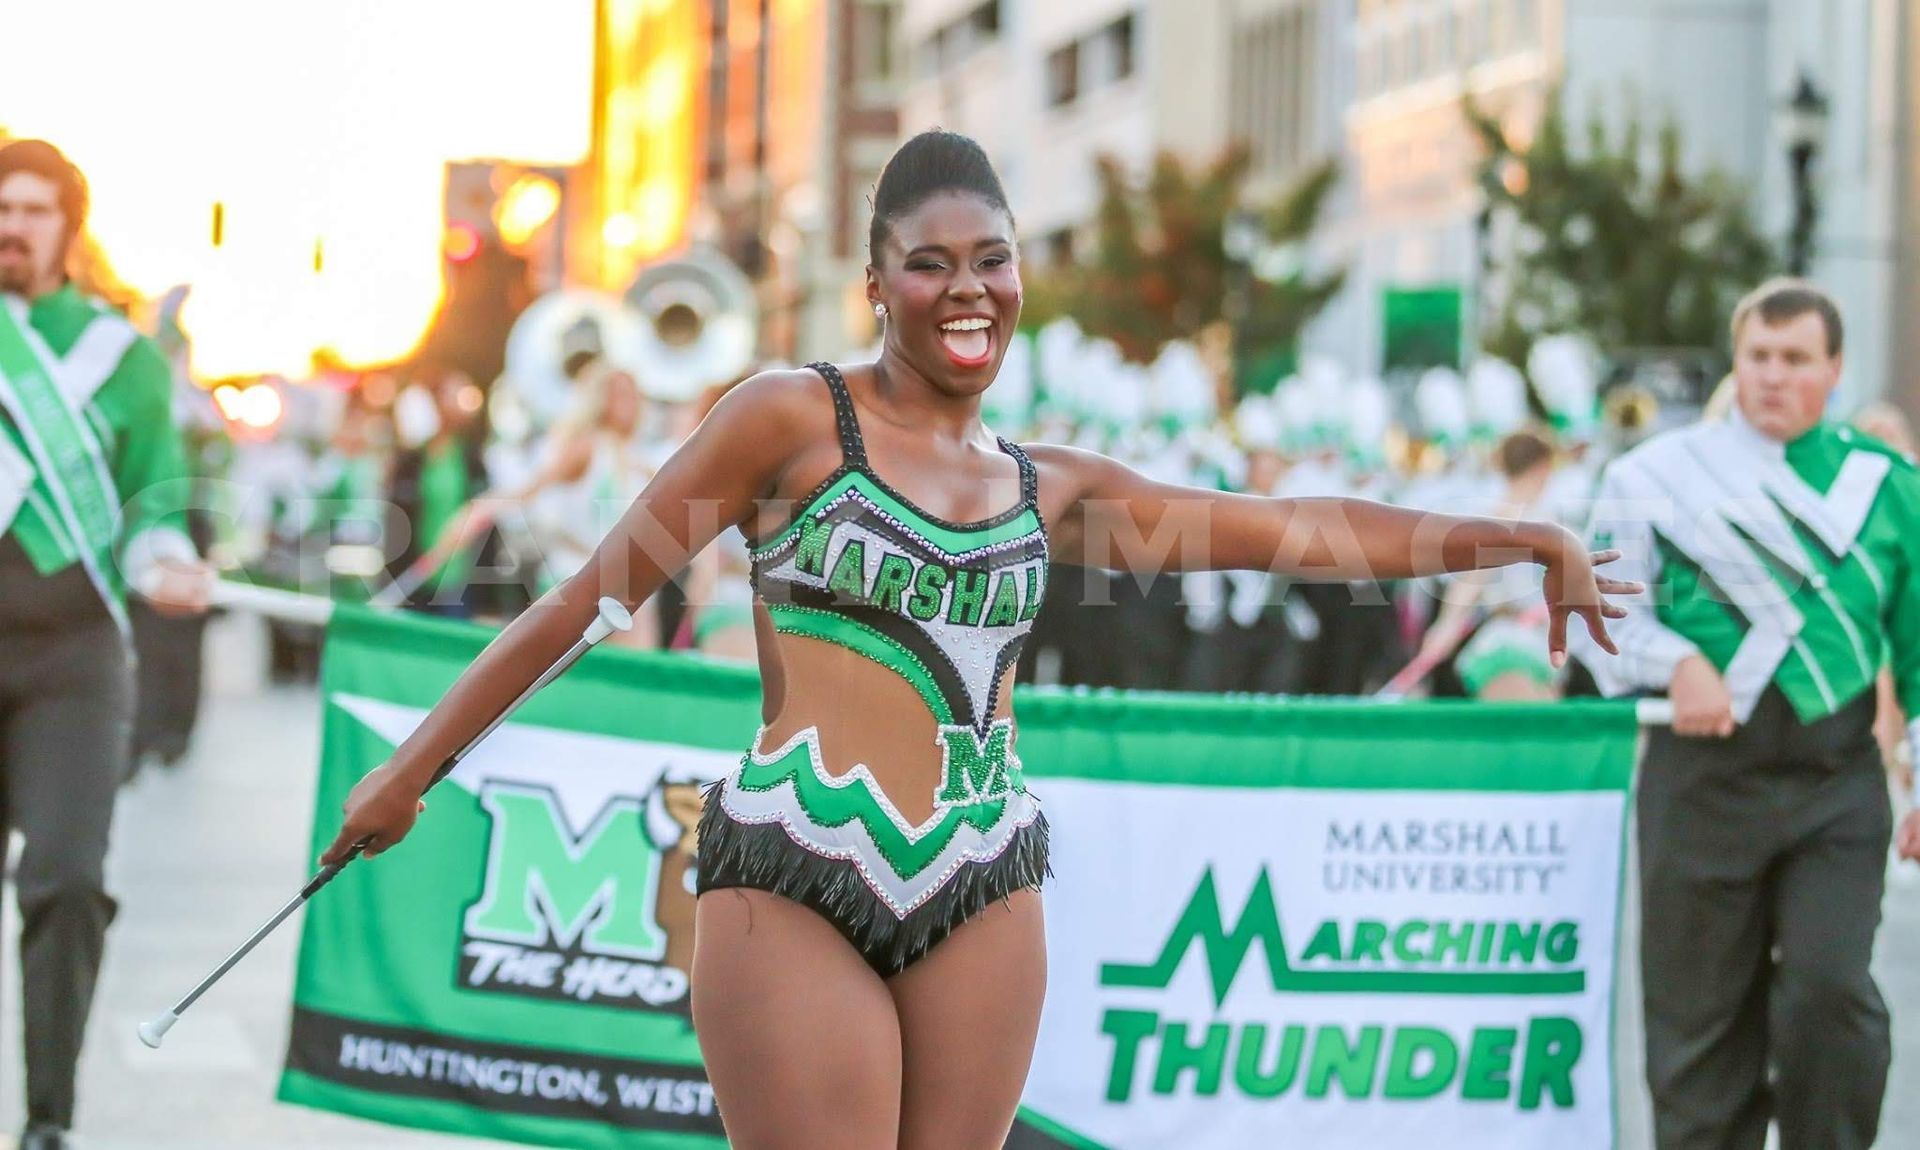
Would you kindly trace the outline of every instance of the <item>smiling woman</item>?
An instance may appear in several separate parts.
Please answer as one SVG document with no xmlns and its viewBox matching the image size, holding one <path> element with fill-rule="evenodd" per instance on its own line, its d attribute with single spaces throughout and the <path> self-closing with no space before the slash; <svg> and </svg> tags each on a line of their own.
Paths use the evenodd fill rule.
<svg viewBox="0 0 1920 1150">
<path fill-rule="evenodd" d="M 1014 222 L 1003 188 L 983 150 L 955 133 L 926 132 L 907 142 L 891 160 L 877 190 L 869 237 L 871 267 L 866 294 L 898 339 L 904 355 L 918 367 L 933 368 L 934 347 L 938 347 L 957 379 L 978 379 L 981 390 L 993 379 L 998 357 L 1018 319 L 1023 299 L 1014 246 Z M 903 274 L 893 279 L 893 302 L 886 302 L 879 273 L 896 249 Z M 968 286 L 949 292 L 948 283 L 958 277 Z M 946 373 L 929 371 L 930 379 Z"/>
<path fill-rule="evenodd" d="M 842 1150 L 997 1150 L 1005 1144 L 1030 1062 L 1045 992 L 1046 952 L 1039 889 L 1048 872 L 1048 827 L 1019 760 L 1011 692 L 1014 668 L 1056 562 L 1131 571 L 1249 568 L 1319 579 L 1395 579 L 1526 559 L 1542 564 L 1553 651 L 1563 657 L 1567 619 L 1580 616 L 1605 647 L 1606 594 L 1640 590 L 1596 576 L 1580 541 L 1553 525 L 1442 516 L 1351 500 L 1269 499 L 1161 484 L 1091 451 L 1002 440 L 981 422 L 982 398 L 998 372 L 1023 302 L 1012 219 L 1000 181 L 976 141 L 933 131 L 907 141 L 885 167 L 876 190 L 866 294 L 887 325 L 877 361 L 762 373 L 732 388 L 658 472 L 586 566 L 507 627 L 394 755 L 355 787 L 327 862 L 366 839 L 375 855 L 409 833 L 431 772 L 573 640 L 604 593 L 637 604 L 731 526 L 749 538 L 764 725 L 737 769 L 707 792 L 698 832 L 692 1016 L 731 1145 L 741 1150 L 823 1145 Z"/>
<path fill-rule="evenodd" d="M 395 358 L 413 348 L 439 302 L 444 164 L 483 155 L 540 163 L 572 163 L 584 154 L 588 140 L 593 41 L 591 0 L 558 0 L 533 7 L 510 0 L 420 0 L 404 4 L 357 0 L 331 4 L 261 5 L 243 0 L 201 0 L 187 17 L 178 6 L 72 0 L 59 4 L 10 6 L 3 27 L 11 52 L 0 79 L 6 131 L 52 139 L 89 173 L 95 195 L 92 228 L 120 277 L 150 296 L 181 282 L 195 287 L 181 319 L 194 340 L 196 370 L 208 376 L 306 370 L 313 349 L 330 346 L 352 363 Z M 216 248 L 211 220 L 221 204 L 225 232 Z M 315 245 L 325 246 L 324 271 L 316 272 Z"/>
</svg>

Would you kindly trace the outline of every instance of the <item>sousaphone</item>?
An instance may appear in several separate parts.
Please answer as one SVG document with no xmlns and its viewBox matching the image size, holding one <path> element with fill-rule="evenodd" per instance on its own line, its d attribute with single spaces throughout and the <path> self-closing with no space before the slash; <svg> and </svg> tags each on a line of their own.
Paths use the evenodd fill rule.
<svg viewBox="0 0 1920 1150">
<path fill-rule="evenodd" d="M 752 364 L 756 350 L 758 311 L 752 283 L 738 267 L 711 248 L 695 247 L 683 256 L 657 262 L 642 269 L 624 295 L 624 302 L 643 322 L 632 360 L 624 361 L 648 396 L 668 402 L 685 402 L 698 396 L 705 388 L 734 380 Z"/>
</svg>

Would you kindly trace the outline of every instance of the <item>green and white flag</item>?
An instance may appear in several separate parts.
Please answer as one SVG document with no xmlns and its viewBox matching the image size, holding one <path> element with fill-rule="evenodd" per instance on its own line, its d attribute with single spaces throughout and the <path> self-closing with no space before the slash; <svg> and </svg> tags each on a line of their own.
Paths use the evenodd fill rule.
<svg viewBox="0 0 1920 1150">
<path fill-rule="evenodd" d="M 1056 881 L 1047 890 L 1050 984 L 1039 1047 L 1012 1150 L 1463 1145 L 1560 1150 L 1613 1143 L 1612 1001 L 1625 805 L 1637 733 L 1630 704 L 1397 705 L 1038 693 L 1019 698 L 1021 753 L 1054 829 Z M 408 843 L 374 863 L 350 868 L 308 908 L 282 1099 L 395 1123 L 551 1146 L 643 1150 L 724 1146 L 686 1008 L 693 905 L 689 868 L 700 783 L 732 768 L 756 731 L 759 693 L 752 673 L 670 656 L 600 649 L 533 701 L 442 784 Z M 490 636 L 466 625 L 340 608 L 329 631 L 325 676 L 325 739 L 313 849 L 330 842 L 345 793 L 410 731 Z"/>
</svg>

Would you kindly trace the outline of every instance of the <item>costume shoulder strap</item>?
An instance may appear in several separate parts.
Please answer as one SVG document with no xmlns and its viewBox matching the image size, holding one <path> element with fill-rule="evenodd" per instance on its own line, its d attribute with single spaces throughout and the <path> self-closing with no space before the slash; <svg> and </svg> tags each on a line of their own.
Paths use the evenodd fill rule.
<svg viewBox="0 0 1920 1150">
<path fill-rule="evenodd" d="M 864 445 L 849 391 L 843 376 L 835 365 L 825 362 L 808 364 L 809 369 L 821 375 L 830 390 L 835 409 L 839 439 L 845 463 L 850 466 L 864 468 L 866 464 Z"/>
<path fill-rule="evenodd" d="M 1002 450 L 1016 461 L 1021 476 L 1023 501 L 1029 506 L 1036 506 L 1038 501 L 1037 471 L 1029 456 L 1017 445 L 1003 437 L 997 437 Z"/>
</svg>

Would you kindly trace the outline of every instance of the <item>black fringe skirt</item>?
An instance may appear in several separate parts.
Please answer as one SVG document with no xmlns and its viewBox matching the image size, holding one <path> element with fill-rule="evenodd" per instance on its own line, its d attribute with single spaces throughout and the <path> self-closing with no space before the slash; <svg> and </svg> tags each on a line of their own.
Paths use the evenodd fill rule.
<svg viewBox="0 0 1920 1150">
<path fill-rule="evenodd" d="M 735 821 L 723 808 L 721 781 L 708 786 L 698 830 L 697 892 L 741 888 L 763 890 L 806 906 L 834 925 L 880 977 L 891 977 L 923 957 L 961 925 L 994 903 L 1022 889 L 1039 890 L 1051 873 L 1048 860 L 1048 829 L 1044 813 L 1037 813 L 1033 822 L 1016 830 L 1004 850 L 990 861 L 964 863 L 934 894 L 902 918 L 872 890 L 853 861 L 821 856 L 796 843 L 780 823 L 752 824 Z"/>
</svg>

